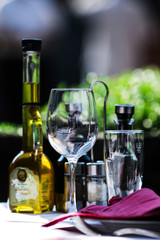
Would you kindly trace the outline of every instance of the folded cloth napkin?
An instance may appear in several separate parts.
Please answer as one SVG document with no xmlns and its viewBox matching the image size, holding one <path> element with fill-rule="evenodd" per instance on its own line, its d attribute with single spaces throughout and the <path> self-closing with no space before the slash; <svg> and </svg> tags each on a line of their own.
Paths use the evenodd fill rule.
<svg viewBox="0 0 160 240">
<path fill-rule="evenodd" d="M 146 188 L 142 188 L 141 190 L 138 190 L 127 196 L 123 198 L 117 197 L 113 197 L 110 201 L 108 206 L 103 206 L 91 205 L 84 208 L 79 211 L 70 213 L 64 214 L 55 218 L 51 221 L 49 223 L 42 225 L 46 227 L 49 226 L 54 225 L 70 217 L 78 216 L 84 218 L 92 218 L 96 219 L 100 218 L 107 219 L 123 219 L 121 220 L 128 219 L 148 219 L 152 218 L 160 220 L 160 198 L 155 192 L 150 189 Z"/>
</svg>

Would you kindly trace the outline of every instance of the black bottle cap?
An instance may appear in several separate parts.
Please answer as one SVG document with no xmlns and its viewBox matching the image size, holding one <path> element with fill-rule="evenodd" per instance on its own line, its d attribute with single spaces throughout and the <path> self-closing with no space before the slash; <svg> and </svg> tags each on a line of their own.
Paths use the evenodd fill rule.
<svg viewBox="0 0 160 240">
<path fill-rule="evenodd" d="M 43 40 L 35 38 L 31 39 L 29 38 L 26 38 L 22 39 L 22 51 L 41 51 L 41 47 L 42 41 Z"/>
<path fill-rule="evenodd" d="M 134 105 L 126 104 L 116 104 L 115 107 L 115 113 L 119 115 L 120 114 L 131 115 L 131 117 L 134 113 Z"/>
<path fill-rule="evenodd" d="M 132 115 L 134 114 L 134 105 L 126 104 L 116 104 L 115 107 L 115 112 L 117 115 L 117 119 L 115 119 L 116 127 L 119 130 L 127 130 L 132 129 L 132 125 L 134 121 L 134 119 L 132 119 Z"/>
</svg>

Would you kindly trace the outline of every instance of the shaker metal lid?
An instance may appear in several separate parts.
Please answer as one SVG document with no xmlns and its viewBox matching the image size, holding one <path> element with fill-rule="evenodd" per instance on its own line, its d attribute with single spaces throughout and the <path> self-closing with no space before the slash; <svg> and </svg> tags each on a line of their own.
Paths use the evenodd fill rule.
<svg viewBox="0 0 160 240">
<path fill-rule="evenodd" d="M 105 165 L 103 161 L 96 161 L 98 162 L 91 163 L 87 163 L 87 175 L 90 176 L 102 177 L 103 176 L 104 178 L 105 174 Z"/>
</svg>

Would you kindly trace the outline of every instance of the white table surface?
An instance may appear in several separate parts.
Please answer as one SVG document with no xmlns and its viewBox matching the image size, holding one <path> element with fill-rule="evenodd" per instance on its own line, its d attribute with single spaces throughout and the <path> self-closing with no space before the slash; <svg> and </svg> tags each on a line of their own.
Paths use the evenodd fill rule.
<svg viewBox="0 0 160 240">
<path fill-rule="evenodd" d="M 11 239 L 12 240 L 33 240 L 31 239 L 38 240 L 73 240 L 71 239 L 88 240 L 90 239 L 95 240 L 104 239 L 123 240 L 132 239 L 134 238 L 122 237 L 100 236 L 101 235 L 89 236 L 85 235 L 82 233 L 74 231 L 69 231 L 68 229 L 73 226 L 73 230 L 76 230 L 73 225 L 69 221 L 65 222 L 59 223 L 57 225 L 49 227 L 42 227 L 42 224 L 46 223 L 50 220 L 59 215 L 59 213 L 53 212 L 38 214 L 25 214 L 11 213 L 7 206 L 7 203 L 0 203 L 0 240 L 7 240 Z M 141 239 L 145 240 L 143 238 L 136 238 L 136 240 Z"/>
</svg>

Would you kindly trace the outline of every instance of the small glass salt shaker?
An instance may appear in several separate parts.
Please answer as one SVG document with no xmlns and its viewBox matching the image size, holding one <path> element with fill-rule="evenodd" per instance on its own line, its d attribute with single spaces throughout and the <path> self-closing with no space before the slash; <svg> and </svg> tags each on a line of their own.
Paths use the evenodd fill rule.
<svg viewBox="0 0 160 240">
<path fill-rule="evenodd" d="M 103 161 L 96 161 L 98 162 L 87 163 L 87 206 L 92 204 L 99 205 L 103 205 L 103 206 L 107 205 L 107 189 L 105 171 L 105 165 Z"/>
</svg>

